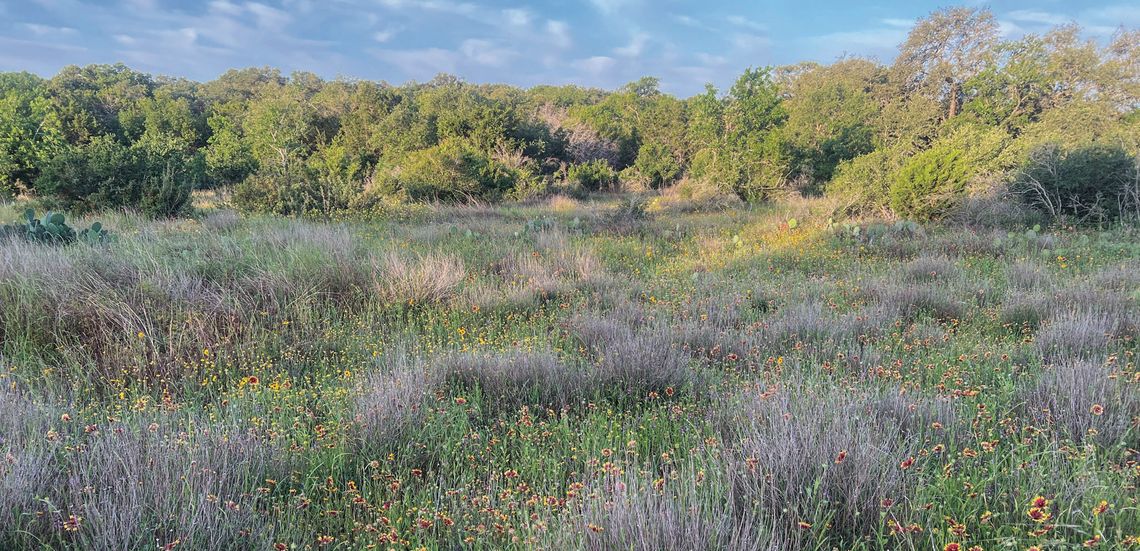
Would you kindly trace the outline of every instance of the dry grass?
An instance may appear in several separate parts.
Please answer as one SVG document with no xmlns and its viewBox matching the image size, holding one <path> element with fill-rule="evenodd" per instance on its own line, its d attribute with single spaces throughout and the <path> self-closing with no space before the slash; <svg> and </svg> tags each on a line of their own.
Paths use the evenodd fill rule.
<svg viewBox="0 0 1140 551">
<path fill-rule="evenodd" d="M 964 313 L 964 304 L 955 294 L 955 290 L 939 284 L 930 283 L 918 284 L 906 284 L 890 281 L 881 281 L 870 284 L 865 290 L 866 294 L 885 308 L 906 320 L 913 320 L 924 314 L 941 320 L 960 319 Z"/>
<path fill-rule="evenodd" d="M 945 256 L 920 256 L 904 265 L 901 273 L 903 280 L 910 282 L 943 282 L 954 279 L 960 274 L 955 262 Z"/>
<path fill-rule="evenodd" d="M 467 276 L 466 269 L 462 260 L 455 256 L 433 252 L 409 258 L 394 251 L 390 251 L 373 264 L 373 274 L 374 288 L 380 298 L 388 302 L 406 305 L 443 302 L 452 298 Z"/>
<path fill-rule="evenodd" d="M 641 398 L 652 392 L 662 393 L 667 389 L 678 390 L 682 389 L 699 390 L 699 376 L 689 365 L 689 356 L 683 349 L 670 328 L 656 325 L 634 328 L 624 323 L 592 316 L 580 316 L 569 322 L 570 331 L 584 346 L 588 357 L 592 360 L 588 377 L 599 382 L 602 388 L 619 391 L 619 396 Z"/>
<path fill-rule="evenodd" d="M 1036 349 L 1048 362 L 1074 358 L 1085 358 L 1093 356 L 1104 356 L 1110 342 L 1119 334 L 1121 327 L 1119 319 L 1110 313 L 1101 311 L 1079 311 L 1069 310 L 1055 315 L 1049 323 L 1041 328 L 1035 338 Z"/>
<path fill-rule="evenodd" d="M 231 209 L 225 209 L 212 212 L 200 220 L 202 227 L 212 232 L 221 233 L 230 232 L 239 226 L 242 221 L 241 215 Z"/>
<path fill-rule="evenodd" d="M 1062 362 L 1047 369 L 1035 383 L 1023 387 L 1017 395 L 1026 417 L 1039 428 L 1051 428 L 1063 439 L 1080 442 L 1091 442 L 1110 447 L 1120 445 L 1134 448 L 1140 445 L 1140 389 L 1137 382 L 1121 376 L 1113 367 L 1090 361 L 1075 360 Z"/>
<path fill-rule="evenodd" d="M 955 424 L 950 405 L 900 393 L 819 388 L 803 384 L 789 384 L 770 393 L 744 395 L 723 407 L 730 419 L 724 422 L 728 440 L 737 443 L 732 485 L 740 508 L 773 520 L 773 534 L 791 549 L 808 545 L 796 523 L 813 515 L 818 504 L 825 501 L 834 513 L 831 523 L 832 534 L 845 534 L 844 541 L 854 541 L 879 529 L 879 518 L 885 498 L 895 503 L 885 511 L 889 516 L 905 514 L 913 490 L 923 483 L 917 469 L 900 467 L 904 461 L 917 456 L 929 437 L 945 437 L 930 432 L 933 421 L 950 428 Z"/>
<path fill-rule="evenodd" d="M 1006 268 L 1005 273 L 1009 286 L 1014 289 L 1024 291 L 1047 291 L 1053 287 L 1053 277 L 1040 263 L 1025 260 L 1015 262 Z"/>
<path fill-rule="evenodd" d="M 588 397 L 590 393 L 597 390 L 596 385 L 578 368 L 564 364 L 550 352 L 512 352 L 500 354 L 457 354 L 443 360 L 440 368 L 449 382 L 470 390 L 478 389 L 484 398 L 483 405 L 492 407 L 483 413 L 490 415 L 511 411 L 525 405 L 562 410 Z"/>
<path fill-rule="evenodd" d="M 364 376 L 355 389 L 353 400 L 353 418 L 359 430 L 359 440 L 364 449 L 389 449 L 398 444 L 407 433 L 415 428 L 424 418 L 427 398 L 438 385 L 439 377 L 436 371 L 429 369 L 422 353 L 412 343 L 398 341 L 388 347 L 377 360 L 372 370 Z"/>
<path fill-rule="evenodd" d="M 580 524 L 572 534 L 558 534 L 566 538 L 551 547 L 563 549 L 653 551 L 668 549 L 692 551 L 716 551 L 729 549 L 744 551 L 775 550 L 779 547 L 763 538 L 760 524 L 750 521 L 741 522 L 736 516 L 731 500 L 709 495 L 701 486 L 724 481 L 697 480 L 691 469 L 686 469 L 683 473 L 663 481 L 659 490 L 647 474 L 630 473 L 607 477 L 599 483 L 599 496 L 586 502 L 582 508 Z"/>
</svg>

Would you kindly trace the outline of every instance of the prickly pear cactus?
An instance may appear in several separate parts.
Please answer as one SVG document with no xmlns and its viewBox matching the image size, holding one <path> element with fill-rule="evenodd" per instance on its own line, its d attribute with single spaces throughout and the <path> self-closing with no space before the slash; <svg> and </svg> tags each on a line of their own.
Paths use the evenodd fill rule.
<svg viewBox="0 0 1140 551">
<path fill-rule="evenodd" d="M 99 222 L 95 222 L 91 227 L 78 232 L 67 224 L 65 214 L 47 211 L 42 217 L 37 219 L 33 209 L 27 209 L 24 214 L 23 220 L 10 225 L 0 226 L 0 237 L 18 237 L 29 242 L 58 245 L 70 244 L 78 240 L 90 244 L 99 244 L 106 243 L 108 239 L 108 233 Z"/>
</svg>

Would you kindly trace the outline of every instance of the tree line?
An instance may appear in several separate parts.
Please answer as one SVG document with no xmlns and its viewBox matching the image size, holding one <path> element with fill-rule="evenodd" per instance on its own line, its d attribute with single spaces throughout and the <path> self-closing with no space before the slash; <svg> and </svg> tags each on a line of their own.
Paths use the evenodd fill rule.
<svg viewBox="0 0 1140 551">
<path fill-rule="evenodd" d="M 758 202 L 786 193 L 835 195 L 845 211 L 887 211 L 906 218 L 936 219 L 978 190 L 1007 190 L 1049 216 L 1096 222 L 1140 214 L 1140 32 L 1122 28 L 1104 43 L 1084 39 L 1075 24 L 1002 42 L 994 15 L 985 9 L 951 8 L 934 12 L 914 26 L 890 66 L 862 58 L 746 70 L 727 91 L 708 85 L 704 92 L 684 100 L 662 92 L 656 79 L 647 77 L 612 91 L 572 86 L 517 87 L 471 84 L 449 75 L 398 86 L 362 80 L 324 80 L 311 73 L 284 74 L 272 68 L 234 69 L 207 83 L 144 74 L 122 65 L 68 66 L 49 80 L 27 73 L 0 73 L 0 195 L 28 195 L 72 211 L 130 207 L 157 217 L 185 213 L 193 189 L 228 188 L 239 209 L 286 214 L 323 214 L 366 210 L 393 201 L 490 201 L 614 189 L 658 189 L 678 185 Z"/>
</svg>

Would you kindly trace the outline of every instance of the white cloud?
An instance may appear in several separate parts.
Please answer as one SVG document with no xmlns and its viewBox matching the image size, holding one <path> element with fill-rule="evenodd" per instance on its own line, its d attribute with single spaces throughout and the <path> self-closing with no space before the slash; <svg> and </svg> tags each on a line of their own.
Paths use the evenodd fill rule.
<svg viewBox="0 0 1140 551">
<path fill-rule="evenodd" d="M 1127 26 L 1133 26 L 1140 25 L 1140 6 L 1134 5 L 1113 5 L 1100 8 L 1087 10 L 1081 14 L 1081 19 L 1106 25 L 1110 25 L 1114 27 L 1122 25 Z"/>
<path fill-rule="evenodd" d="M 1031 23 L 1054 26 L 1061 25 L 1071 22 L 1072 18 L 1063 15 L 1043 11 L 1031 10 L 1014 10 L 1006 14 L 1005 17 L 1014 21 L 1026 23 Z"/>
<path fill-rule="evenodd" d="M 731 15 L 726 18 L 726 21 L 733 25 L 755 31 L 768 31 L 767 27 L 763 24 L 739 15 Z"/>
<path fill-rule="evenodd" d="M 496 66 L 502 66 L 512 59 L 518 56 L 518 53 L 508 48 L 501 47 L 493 42 L 487 40 L 475 39 L 468 39 L 462 43 L 459 50 L 467 58 L 481 65 Z"/>
<path fill-rule="evenodd" d="M 377 42 L 384 43 L 389 41 L 396 35 L 397 31 L 394 29 L 386 29 L 374 32 L 373 32 L 371 36 L 373 40 Z"/>
<path fill-rule="evenodd" d="M 53 26 L 31 23 L 24 23 L 23 26 L 37 36 L 49 36 L 72 35 L 78 34 L 77 30 L 71 27 Z"/>
<path fill-rule="evenodd" d="M 624 57 L 639 57 L 643 52 L 650 38 L 648 34 L 640 31 L 634 33 L 629 43 L 625 46 L 617 48 L 613 51 L 616 55 Z"/>
<path fill-rule="evenodd" d="M 615 58 L 604 56 L 594 56 L 592 57 L 575 60 L 571 65 L 576 68 L 594 76 L 607 72 L 617 64 Z"/>
<path fill-rule="evenodd" d="M 523 9 L 504 9 L 502 12 L 503 17 L 508 24 L 518 27 L 524 27 L 530 24 L 533 18 L 532 14 L 528 11 Z"/>
<path fill-rule="evenodd" d="M 372 50 L 371 53 L 380 60 L 392 64 L 413 79 L 427 80 L 439 73 L 455 73 L 459 65 L 459 57 L 454 51 L 438 48 L 426 48 L 411 50 Z"/>
<path fill-rule="evenodd" d="M 280 31 L 290 23 L 292 18 L 288 13 L 270 6 L 256 2 L 250 2 L 245 5 L 246 10 L 253 15 L 258 27 L 264 29 Z"/>
<path fill-rule="evenodd" d="M 551 43 L 560 48 L 568 48 L 572 43 L 572 39 L 570 33 L 570 28 L 564 21 L 551 20 L 547 20 L 545 27 L 546 32 L 549 36 Z"/>
<path fill-rule="evenodd" d="M 589 0 L 591 4 L 595 6 L 600 12 L 607 14 L 611 14 L 637 4 L 639 0 Z"/>
<path fill-rule="evenodd" d="M 907 31 L 899 28 L 885 28 L 855 31 L 837 32 L 823 35 L 813 38 L 815 42 L 841 48 L 845 51 L 853 51 L 862 53 L 869 49 L 873 50 L 878 49 L 895 48 L 906 39 Z"/>
<path fill-rule="evenodd" d="M 905 28 L 909 29 L 914 26 L 916 22 L 914 19 L 892 18 L 886 18 L 881 20 L 882 23 L 888 26 L 894 27 Z"/>
</svg>

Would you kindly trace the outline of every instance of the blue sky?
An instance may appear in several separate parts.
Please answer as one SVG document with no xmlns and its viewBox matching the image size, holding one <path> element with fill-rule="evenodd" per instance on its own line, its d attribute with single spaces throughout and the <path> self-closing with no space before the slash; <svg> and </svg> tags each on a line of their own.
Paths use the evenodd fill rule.
<svg viewBox="0 0 1140 551">
<path fill-rule="evenodd" d="M 661 78 L 664 90 L 684 96 L 698 92 L 706 81 L 725 87 L 744 67 L 810 60 L 828 62 L 845 53 L 873 56 L 888 63 L 914 20 L 945 4 L 923 0 L 886 0 L 862 4 L 843 0 L 714 1 L 668 0 L 550 0 L 542 3 L 517 0 L 221 0 L 201 2 L 182 0 L 0 0 L 0 71 L 26 70 L 50 77 L 64 65 L 121 62 L 145 71 L 209 81 L 230 67 L 270 65 L 288 71 L 308 70 L 329 78 L 342 76 L 400 83 L 410 80 L 426 81 L 439 72 L 453 73 L 473 82 L 504 82 L 526 86 L 542 83 L 569 83 L 610 88 L 649 74 Z M 1105 38 L 1120 26 L 1140 27 L 1140 4 L 1117 1 L 1010 0 L 966 3 L 992 8 L 1006 37 L 1042 31 L 1057 23 L 1079 22 L 1091 38 Z"/>
</svg>

